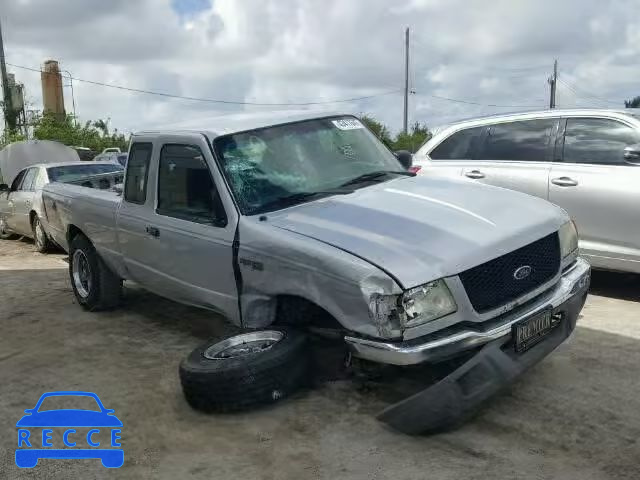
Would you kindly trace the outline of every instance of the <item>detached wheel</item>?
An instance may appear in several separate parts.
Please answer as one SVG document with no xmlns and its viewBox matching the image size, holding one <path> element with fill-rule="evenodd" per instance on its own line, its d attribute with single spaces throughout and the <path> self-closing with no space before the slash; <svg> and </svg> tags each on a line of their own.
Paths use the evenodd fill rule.
<svg viewBox="0 0 640 480">
<path fill-rule="evenodd" d="M 88 310 L 93 311 L 108 309 L 119 305 L 122 292 L 122 280 L 109 269 L 99 256 L 90 241 L 84 235 L 78 235 L 72 240 L 69 251 L 69 273 L 72 287 L 78 303 Z"/>
<path fill-rule="evenodd" d="M 4 217 L 0 217 L 0 239 L 3 240 L 10 240 L 14 239 L 18 237 L 19 236 L 9 231 L 7 226 Z"/>
<path fill-rule="evenodd" d="M 36 251 L 40 253 L 46 253 L 52 249 L 52 244 L 42 225 L 42 224 L 37 215 L 35 215 L 32 224 L 32 228 Z"/>
<path fill-rule="evenodd" d="M 212 344 L 206 344 L 196 349 L 180 364 L 179 371 L 183 392 L 188 403 L 195 409 L 207 412 L 225 412 L 246 410 L 250 408 L 273 403 L 289 395 L 298 389 L 310 383 L 311 375 L 311 360 L 307 336 L 300 332 L 286 327 L 275 327 L 270 329 L 258 330 L 233 336 Z"/>
</svg>

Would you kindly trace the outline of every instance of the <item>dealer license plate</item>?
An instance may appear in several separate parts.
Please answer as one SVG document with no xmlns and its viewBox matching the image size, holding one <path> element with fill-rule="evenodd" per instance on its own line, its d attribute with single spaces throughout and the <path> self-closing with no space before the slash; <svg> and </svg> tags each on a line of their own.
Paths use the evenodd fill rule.
<svg viewBox="0 0 640 480">
<path fill-rule="evenodd" d="M 551 308 L 541 313 L 524 320 L 514 325 L 512 330 L 515 347 L 515 351 L 520 353 L 527 350 L 542 340 L 558 323 L 553 321 Z"/>
</svg>

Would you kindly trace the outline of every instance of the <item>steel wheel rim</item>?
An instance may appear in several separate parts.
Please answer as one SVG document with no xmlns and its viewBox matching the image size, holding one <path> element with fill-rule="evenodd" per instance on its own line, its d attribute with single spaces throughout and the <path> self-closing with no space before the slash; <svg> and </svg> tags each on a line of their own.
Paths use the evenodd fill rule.
<svg viewBox="0 0 640 480">
<path fill-rule="evenodd" d="M 79 295 L 83 298 L 87 298 L 90 294 L 92 286 L 91 271 L 90 265 L 86 256 L 82 250 L 77 250 L 73 252 L 72 263 L 72 275 L 75 288 Z"/>
<path fill-rule="evenodd" d="M 235 336 L 224 340 L 208 347 L 203 354 L 205 358 L 212 360 L 219 360 L 223 359 L 236 358 L 256 353 L 267 351 L 284 338 L 284 333 L 276 330 L 264 330 L 266 331 L 252 332 Z"/>
</svg>

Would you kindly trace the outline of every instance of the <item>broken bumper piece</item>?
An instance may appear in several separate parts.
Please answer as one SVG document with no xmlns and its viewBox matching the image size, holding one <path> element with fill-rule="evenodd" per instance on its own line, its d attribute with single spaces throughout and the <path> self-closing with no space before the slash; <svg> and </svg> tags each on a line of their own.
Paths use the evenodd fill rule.
<svg viewBox="0 0 640 480">
<path fill-rule="evenodd" d="M 402 401 L 387 408 L 378 415 L 379 420 L 406 434 L 416 434 L 443 431 L 456 427 L 477 412 L 480 407 L 527 369 L 539 362 L 565 340 L 574 330 L 578 316 L 586 298 L 586 286 L 567 301 L 553 309 L 553 315 L 559 315 L 560 323 L 538 343 L 523 353 L 516 353 L 512 340 L 499 339 L 484 345 L 479 352 L 464 364 L 443 379 L 424 390 Z"/>
</svg>

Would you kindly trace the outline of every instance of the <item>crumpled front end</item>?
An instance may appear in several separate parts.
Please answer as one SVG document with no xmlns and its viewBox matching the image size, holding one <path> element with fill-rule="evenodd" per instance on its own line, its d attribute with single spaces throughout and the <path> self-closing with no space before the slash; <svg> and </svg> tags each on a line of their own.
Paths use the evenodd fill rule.
<svg viewBox="0 0 640 480">
<path fill-rule="evenodd" d="M 493 396 L 505 388 L 526 370 L 542 360 L 568 338 L 575 328 L 579 314 L 585 304 L 590 278 L 590 267 L 586 261 L 579 259 L 574 267 L 564 274 L 558 286 L 549 294 L 544 296 L 526 312 L 521 312 L 518 318 L 510 320 L 490 334 L 474 337 L 476 343 L 470 343 L 461 336 L 444 338 L 429 344 L 415 345 L 413 349 L 397 350 L 393 354 L 397 360 L 395 364 L 401 364 L 399 358 L 425 359 L 436 360 L 441 355 L 452 355 L 475 348 L 480 348 L 471 358 L 444 378 L 424 390 L 389 407 L 379 414 L 378 419 L 407 434 L 435 432 L 455 427 L 474 414 Z M 525 351 L 519 351 L 513 333 L 518 324 L 536 316 L 548 310 L 551 318 L 556 322 L 554 327 Z"/>
</svg>

